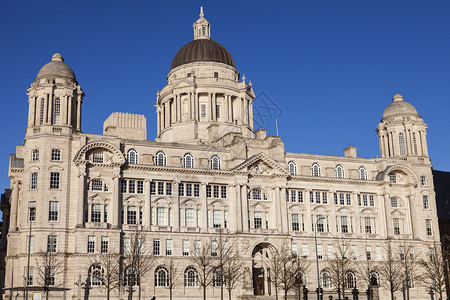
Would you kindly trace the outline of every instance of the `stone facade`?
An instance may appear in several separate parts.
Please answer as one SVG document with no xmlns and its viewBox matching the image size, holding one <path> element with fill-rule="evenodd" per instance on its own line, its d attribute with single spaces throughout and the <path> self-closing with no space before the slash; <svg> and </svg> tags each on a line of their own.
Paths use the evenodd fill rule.
<svg viewBox="0 0 450 300">
<path fill-rule="evenodd" d="M 201 51 L 216 51 L 174 67 L 167 76 L 168 84 L 158 93 L 156 105 L 158 124 L 156 141 L 147 140 L 145 116 L 114 112 L 105 122 L 103 136 L 81 132 L 81 110 L 84 94 L 73 73 L 58 53 L 54 55 L 51 62 L 42 68 L 29 90 L 29 119 L 24 142 L 10 158 L 11 195 L 4 211 L 8 224 L 5 288 L 23 287 L 27 268 L 27 247 L 31 225 L 33 251 L 30 266 L 36 278 L 39 252 L 54 251 L 56 256 L 64 262 L 64 271 L 55 278 L 55 286 L 67 288 L 66 297 L 76 299 L 83 297 L 103 299 L 105 290 L 95 285 L 81 291 L 77 285 L 80 280 L 88 283 L 91 258 L 99 255 L 106 243 L 108 251 L 120 251 L 126 238 L 136 229 L 143 229 L 149 246 L 160 244 L 159 256 L 171 255 L 179 262 L 181 274 L 192 264 L 190 257 L 197 241 L 206 242 L 223 227 L 236 238 L 245 276 L 233 293 L 233 298 L 250 298 L 257 294 L 274 296 L 274 288 L 262 270 L 267 270 L 264 254 L 284 242 L 291 244 L 292 250 L 305 257 L 311 262 L 305 285 L 313 292 L 317 286 L 315 263 L 314 225 L 319 215 L 324 217 L 318 228 L 319 267 L 322 273 L 327 267 L 326 260 L 336 246 L 336 240 L 342 238 L 347 241 L 356 260 L 364 262 L 368 254 L 374 262 L 382 260 L 385 245 L 391 241 L 395 247 L 406 241 L 414 245 L 415 256 L 424 256 L 439 236 L 430 160 L 426 142 L 426 125 L 412 106 L 398 94 L 386 110 L 377 130 L 380 140 L 380 158 L 357 158 L 356 147 L 347 148 L 343 157 L 286 152 L 280 136 L 267 136 L 265 129 L 253 130 L 253 85 L 244 80 L 228 57 L 220 60 L 222 49 L 210 47 Z M 155 287 L 154 270 L 141 281 L 143 298 L 168 299 L 169 291 L 166 287 Z M 174 292 L 174 299 L 200 299 L 201 289 L 197 286 L 186 286 L 183 273 L 178 279 Z M 210 41 L 210 25 L 202 15 L 194 25 L 195 40 Z M 410 292 L 411 299 L 428 299 L 428 289 L 417 282 Z M 207 288 L 208 298 L 219 299 L 221 289 L 211 286 Z M 380 299 L 388 299 L 388 292 L 381 278 Z M 6 290 L 2 296 L 12 300 L 19 292 Z M 127 298 L 123 289 L 112 294 L 113 299 Z M 324 286 L 325 296 L 336 295 L 335 288 Z M 364 291 L 368 288 L 358 281 L 359 290 Z M 310 299 L 316 299 L 311 291 Z"/>
</svg>

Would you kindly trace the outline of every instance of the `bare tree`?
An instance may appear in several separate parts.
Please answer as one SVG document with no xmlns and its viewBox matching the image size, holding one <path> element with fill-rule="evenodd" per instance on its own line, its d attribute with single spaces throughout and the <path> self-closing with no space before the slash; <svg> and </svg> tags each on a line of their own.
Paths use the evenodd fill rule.
<svg viewBox="0 0 450 300">
<path fill-rule="evenodd" d="M 414 252 L 414 248 L 412 244 L 405 242 L 401 244 L 399 251 L 401 265 L 404 277 L 404 282 L 403 286 L 405 287 L 406 295 L 406 299 L 408 300 L 410 299 L 409 295 L 409 291 L 413 286 L 415 281 L 420 282 L 423 276 L 421 272 L 421 265 L 420 260 Z"/>
<path fill-rule="evenodd" d="M 101 270 L 94 270 L 90 269 L 91 272 L 90 277 L 94 278 L 100 282 L 102 286 L 106 289 L 106 296 L 107 300 L 110 300 L 110 295 L 112 291 L 120 286 L 120 272 L 121 268 L 120 259 L 120 254 L 114 253 L 108 253 L 104 254 L 101 254 L 93 259 L 90 268 L 93 266 L 100 266 Z"/>
<path fill-rule="evenodd" d="M 425 286 L 434 289 L 439 295 L 439 300 L 443 300 L 443 297 L 446 290 L 445 283 L 445 268 L 442 251 L 439 243 L 435 242 L 432 248 L 430 248 L 429 258 L 428 260 L 422 259 L 420 263 L 423 268 L 424 272 L 424 282 Z"/>
<path fill-rule="evenodd" d="M 337 291 L 341 293 L 343 299 L 345 299 L 346 277 L 348 273 L 352 270 L 354 263 L 352 259 L 353 255 L 349 249 L 348 243 L 342 238 L 342 239 L 336 242 L 335 250 L 332 257 L 328 259 L 328 269 L 329 269 L 332 281 L 335 285 Z"/>
<path fill-rule="evenodd" d="M 172 300 L 172 295 L 173 289 L 175 286 L 177 280 L 181 273 L 179 269 L 178 263 L 175 263 L 174 258 L 170 257 L 166 259 L 165 258 L 164 265 L 167 269 L 168 272 L 167 277 L 167 281 L 169 292 L 170 300 Z"/>
<path fill-rule="evenodd" d="M 367 253 L 364 261 L 360 261 L 357 263 L 355 262 L 357 272 L 359 276 L 358 277 L 367 287 L 369 291 L 370 294 L 371 292 L 370 288 L 373 283 L 373 281 L 374 275 L 378 267 L 378 262 L 372 260 L 372 258 L 367 256 Z M 377 280 L 378 282 L 378 277 Z"/>
<path fill-rule="evenodd" d="M 153 266 L 155 259 L 150 247 L 146 244 L 146 238 L 142 228 L 131 232 L 129 239 L 125 239 L 129 245 L 125 245 L 124 254 L 124 261 L 126 266 L 124 275 L 125 279 L 123 282 L 128 290 L 128 298 L 131 300 L 133 296 L 133 286 L 138 286 L 139 299 L 141 299 L 141 282 L 143 278 L 145 278 Z"/>
<path fill-rule="evenodd" d="M 294 253 L 295 275 L 294 288 L 296 288 L 299 299 L 302 293 L 304 287 L 306 283 L 305 281 L 307 273 L 308 273 L 310 263 L 306 261 L 306 259 L 302 256 L 301 256 L 296 253 Z"/>
<path fill-rule="evenodd" d="M 236 286 L 236 285 L 242 277 L 243 275 L 242 268 L 242 264 L 241 260 L 239 256 L 235 251 L 234 254 L 224 263 L 223 268 L 223 277 L 225 284 L 226 288 L 228 291 L 229 300 L 231 300 L 232 292 L 232 291 Z"/>
<path fill-rule="evenodd" d="M 269 261 L 273 272 L 277 272 L 274 275 L 274 282 L 276 289 L 280 289 L 284 291 L 284 299 L 287 300 L 288 291 L 292 289 L 295 285 L 296 278 L 297 272 L 297 267 L 295 259 L 290 246 L 287 242 L 283 242 L 279 250 L 274 253 L 272 259 Z"/>
<path fill-rule="evenodd" d="M 200 271 L 198 278 L 199 284 L 201 285 L 203 292 L 203 299 L 207 300 L 206 299 L 206 290 L 208 286 L 212 283 L 212 277 L 215 267 L 214 263 L 216 258 L 211 255 L 212 246 L 211 248 L 211 242 L 207 241 L 207 242 L 202 241 L 201 245 L 196 244 L 194 248 L 194 252 L 191 257 L 191 261 L 197 266 Z"/>
<path fill-rule="evenodd" d="M 60 284 L 56 284 L 56 277 L 63 272 L 63 262 L 51 251 L 42 251 L 37 254 L 36 264 L 37 270 L 37 284 L 44 288 L 44 292 L 47 300 L 48 300 L 50 287 L 53 286 L 57 286 Z"/>
<path fill-rule="evenodd" d="M 394 294 L 401 289 L 404 277 L 403 278 L 403 273 L 401 263 L 390 242 L 383 247 L 385 255 L 384 255 L 382 263 L 379 266 L 379 271 L 380 275 L 384 278 L 384 281 L 387 285 L 391 296 L 391 300 L 395 300 Z"/>
</svg>

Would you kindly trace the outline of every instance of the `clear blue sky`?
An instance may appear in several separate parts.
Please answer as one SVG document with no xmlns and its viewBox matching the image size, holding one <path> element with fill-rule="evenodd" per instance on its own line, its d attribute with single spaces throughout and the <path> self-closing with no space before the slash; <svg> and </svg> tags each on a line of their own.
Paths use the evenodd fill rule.
<svg viewBox="0 0 450 300">
<path fill-rule="evenodd" d="M 26 92 L 41 66 L 49 61 L 53 53 L 60 52 L 75 72 L 79 83 L 86 93 L 83 109 L 82 130 L 89 133 L 101 133 L 103 121 L 114 111 L 146 114 L 148 122 L 148 138 L 153 141 L 156 132 L 155 95 L 165 84 L 171 61 L 178 49 L 193 38 L 192 23 L 198 18 L 199 6 L 204 5 L 205 16 L 212 24 L 212 37 L 226 47 L 234 57 L 238 70 L 252 81 L 256 95 L 264 91 L 283 112 L 278 118 L 279 131 L 287 151 L 337 155 L 343 155 L 342 149 L 351 144 L 358 146 L 358 154 L 363 157 L 376 157 L 379 153 L 378 139 L 375 130 L 384 110 L 390 103 L 394 94 L 400 93 L 415 107 L 428 125 L 428 145 L 434 169 L 450 170 L 450 138 L 448 117 L 450 112 L 450 31 L 450 1 L 324 1 L 83 1 L 59 1 L 2 1 L 0 5 L 0 87 L 2 102 L 0 122 L 3 145 L 0 150 L 0 187 L 9 187 L 7 173 L 9 154 L 23 142 L 28 108 Z M 264 126 L 275 135 L 275 120 L 266 119 Z"/>
</svg>

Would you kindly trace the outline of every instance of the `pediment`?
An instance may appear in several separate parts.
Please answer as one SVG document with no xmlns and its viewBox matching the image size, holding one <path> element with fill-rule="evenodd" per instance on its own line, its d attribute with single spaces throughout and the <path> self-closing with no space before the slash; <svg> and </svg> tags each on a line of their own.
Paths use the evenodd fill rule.
<svg viewBox="0 0 450 300">
<path fill-rule="evenodd" d="M 182 78 L 177 82 L 173 84 L 172 89 L 190 88 L 194 87 L 195 85 L 193 81 L 188 80 L 184 78 Z"/>
<path fill-rule="evenodd" d="M 286 169 L 277 162 L 264 153 L 260 153 L 253 156 L 248 159 L 239 165 L 232 169 L 232 171 L 237 172 L 246 172 L 250 175 L 256 176 L 260 175 L 265 176 L 289 176 L 290 174 Z"/>
</svg>

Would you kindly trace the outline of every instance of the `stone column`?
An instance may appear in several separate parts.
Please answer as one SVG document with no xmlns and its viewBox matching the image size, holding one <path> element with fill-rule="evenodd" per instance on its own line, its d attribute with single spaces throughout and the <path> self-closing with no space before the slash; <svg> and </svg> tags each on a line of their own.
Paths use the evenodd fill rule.
<svg viewBox="0 0 450 300">
<path fill-rule="evenodd" d="M 389 194 L 385 194 L 384 197 L 384 206 L 385 224 L 386 237 L 392 236 L 393 234 L 392 222 L 391 218 L 390 209 L 390 198 Z"/>
<path fill-rule="evenodd" d="M 173 221 L 174 227 L 174 231 L 180 231 L 180 206 L 179 187 L 179 181 L 175 181 L 173 184 L 173 191 L 175 203 L 174 208 L 174 223 Z"/>
<path fill-rule="evenodd" d="M 178 111 L 178 122 L 182 122 L 182 112 L 183 114 L 182 110 L 181 95 L 179 94 L 176 95 L 177 102 L 178 104 L 177 103 Z"/>
<path fill-rule="evenodd" d="M 194 119 L 197 121 L 199 121 L 200 117 L 199 119 L 199 106 L 198 93 L 194 93 L 194 115 L 195 113 Z"/>
<path fill-rule="evenodd" d="M 48 122 L 48 124 L 52 124 L 53 122 L 52 123 L 53 115 L 52 117 L 53 107 L 53 93 L 48 95 L 48 111 L 47 109 L 48 114 L 47 118 Z"/>
<path fill-rule="evenodd" d="M 234 210 L 235 228 L 236 232 L 242 232 L 243 228 L 242 223 L 242 208 L 241 193 L 241 189 L 239 185 L 235 185 L 231 187 L 233 192 L 232 195 L 234 195 L 234 199 L 231 199 L 235 204 L 236 209 Z"/>
<path fill-rule="evenodd" d="M 146 179 L 145 182 L 145 199 L 144 204 L 143 223 L 145 227 L 145 229 L 151 229 L 151 206 L 152 208 L 151 201 L 151 196 L 150 187 L 151 183 L 150 179 Z"/>
<path fill-rule="evenodd" d="M 390 157 L 394 156 L 393 136 L 393 133 L 392 132 L 388 132 L 389 146 Z"/>
<path fill-rule="evenodd" d="M 157 107 L 157 135 L 159 135 L 161 130 L 160 121 L 161 123 L 160 109 L 161 108 Z"/>
<path fill-rule="evenodd" d="M 420 134 L 422 146 L 423 156 L 428 156 L 428 151 L 427 144 L 426 135 L 425 131 L 420 131 Z"/>
<path fill-rule="evenodd" d="M 44 105 L 43 120 L 43 124 L 47 124 L 48 120 L 47 122 L 48 114 L 48 106 L 49 96 L 47 93 L 45 96 Z"/>
<path fill-rule="evenodd" d="M 208 220 L 207 216 L 208 212 L 208 203 L 206 195 L 206 183 L 201 183 L 200 188 L 200 200 L 202 204 L 201 209 L 201 232 L 208 232 Z"/>
<path fill-rule="evenodd" d="M 67 116 L 68 96 L 66 95 L 62 96 L 61 96 L 60 100 L 61 106 L 60 110 L 61 112 L 60 121 L 61 119 L 61 125 L 67 125 Z"/>
<path fill-rule="evenodd" d="M 211 96 L 211 102 L 212 106 L 211 104 L 212 114 L 212 119 L 213 121 L 217 121 L 216 108 L 217 103 L 216 102 L 216 93 L 212 93 Z"/>
<path fill-rule="evenodd" d="M 252 129 L 253 127 L 253 104 L 252 100 L 249 100 L 249 124 Z"/>
<path fill-rule="evenodd" d="M 408 203 L 407 207 L 409 212 L 408 224 L 411 232 L 412 237 L 414 240 L 417 236 L 417 233 L 415 229 L 416 219 L 415 209 L 414 204 L 414 196 L 412 196 L 411 194 L 406 196 Z"/>
<path fill-rule="evenodd" d="M 79 166 L 78 179 L 79 180 L 78 187 L 78 202 L 77 219 L 77 223 L 76 227 L 84 227 L 84 210 L 85 208 L 84 203 L 85 183 L 86 169 L 86 165 L 83 164 Z"/>
<path fill-rule="evenodd" d="M 112 192 L 113 194 L 111 212 L 112 210 L 112 227 L 115 228 L 119 228 L 119 217 L 122 204 L 121 203 L 121 197 L 120 176 L 121 178 L 120 170 L 121 172 L 120 167 L 116 167 L 113 171 L 113 187 Z"/>
<path fill-rule="evenodd" d="M 380 153 L 380 157 L 385 157 L 384 151 L 384 147 L 383 138 L 382 134 L 380 132 L 379 143 Z"/>
<path fill-rule="evenodd" d="M 18 231 L 17 230 L 17 221 L 18 207 L 19 187 L 19 181 L 16 179 L 14 179 L 13 184 L 13 189 L 10 201 L 11 205 L 10 216 L 10 228 L 12 232 Z"/>
<path fill-rule="evenodd" d="M 249 216 L 248 211 L 249 213 L 247 194 L 247 186 L 245 185 L 241 185 L 240 190 L 241 188 L 241 194 L 240 192 L 242 207 L 242 228 L 243 232 L 248 232 L 249 228 L 248 224 L 249 218 Z"/>
<path fill-rule="evenodd" d="M 28 127 L 34 126 L 34 122 L 35 108 L 35 99 L 34 97 L 30 97 L 28 103 L 29 101 L 29 106 L 28 123 Z"/>
<path fill-rule="evenodd" d="M 77 99 L 77 125 L 76 129 L 79 130 L 81 130 L 81 107 L 82 101 L 81 96 L 78 96 Z"/>
<path fill-rule="evenodd" d="M 278 187 L 273 187 L 275 188 L 270 188 L 272 189 L 272 193 L 271 193 L 274 200 L 276 215 L 276 217 L 275 228 L 279 229 L 280 234 L 281 233 L 284 233 L 282 224 L 283 224 L 281 207 L 280 190 Z"/>
<path fill-rule="evenodd" d="M 73 98 L 72 96 L 68 96 L 67 101 L 68 99 L 68 110 L 67 114 L 68 116 L 68 120 L 67 124 L 70 126 L 72 126 L 72 114 L 73 116 L 72 107 Z"/>
<path fill-rule="evenodd" d="M 280 189 L 278 189 L 279 198 L 281 202 L 280 201 L 281 209 L 281 213 L 282 227 L 281 227 L 284 233 L 288 233 L 288 227 L 289 223 L 288 222 L 288 213 L 286 199 L 286 188 L 284 187 Z"/>
</svg>

